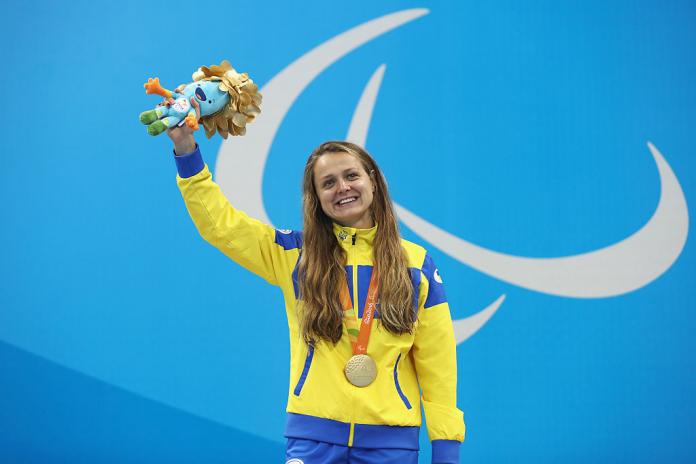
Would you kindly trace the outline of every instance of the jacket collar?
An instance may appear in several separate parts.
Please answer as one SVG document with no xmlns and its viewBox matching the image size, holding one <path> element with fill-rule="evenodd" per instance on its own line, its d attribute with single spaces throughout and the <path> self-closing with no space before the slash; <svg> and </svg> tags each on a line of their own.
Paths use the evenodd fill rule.
<svg viewBox="0 0 696 464">
<path fill-rule="evenodd" d="M 367 229 L 360 229 L 342 226 L 333 222 L 333 232 L 340 244 L 344 247 L 354 245 L 363 245 L 372 246 L 377 229 L 377 225 Z"/>
</svg>

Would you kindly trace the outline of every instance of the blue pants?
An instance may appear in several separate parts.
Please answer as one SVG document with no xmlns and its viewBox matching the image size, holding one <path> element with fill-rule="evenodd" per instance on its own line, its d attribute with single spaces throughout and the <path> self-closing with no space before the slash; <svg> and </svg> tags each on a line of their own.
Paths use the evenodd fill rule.
<svg viewBox="0 0 696 464">
<path fill-rule="evenodd" d="M 418 464 L 418 451 L 402 449 L 374 449 L 350 447 L 303 439 L 288 438 L 286 450 L 286 464 Z"/>
</svg>

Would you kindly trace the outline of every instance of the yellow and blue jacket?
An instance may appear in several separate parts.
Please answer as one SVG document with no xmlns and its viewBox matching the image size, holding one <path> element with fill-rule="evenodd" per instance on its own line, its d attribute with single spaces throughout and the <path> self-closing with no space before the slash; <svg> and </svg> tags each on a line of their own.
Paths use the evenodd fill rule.
<svg viewBox="0 0 696 464">
<path fill-rule="evenodd" d="M 433 446 L 433 462 L 458 462 L 459 445 L 464 439 L 465 429 L 462 412 L 456 407 L 456 347 L 450 312 L 440 276 L 432 259 L 422 247 L 405 240 L 401 243 L 407 253 L 418 313 L 418 318 L 412 334 L 393 335 L 381 327 L 377 310 L 367 352 L 376 361 L 378 372 L 376 380 L 365 388 L 354 387 L 344 376 L 344 367 L 353 353 L 345 325 L 343 336 L 336 345 L 322 341 L 310 346 L 303 341 L 297 315 L 298 288 L 297 267 L 302 247 L 301 232 L 275 229 L 233 208 L 225 197 L 196 149 L 192 154 L 175 157 L 178 169 L 177 182 L 190 215 L 202 237 L 234 261 L 282 290 L 289 327 L 291 360 L 285 437 L 307 439 L 355 447 L 417 449 L 422 405 L 426 416 L 428 432 Z M 347 257 L 345 267 L 347 283 L 354 307 L 361 319 L 372 270 L 372 247 L 376 229 L 354 229 L 334 224 L 334 232 Z"/>
</svg>

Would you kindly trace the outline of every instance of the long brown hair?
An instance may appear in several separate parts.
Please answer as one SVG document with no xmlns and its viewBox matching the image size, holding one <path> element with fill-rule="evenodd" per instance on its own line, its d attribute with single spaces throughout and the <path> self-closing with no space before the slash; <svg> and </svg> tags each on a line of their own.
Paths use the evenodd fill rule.
<svg viewBox="0 0 696 464">
<path fill-rule="evenodd" d="M 317 159 L 326 153 L 347 153 L 357 158 L 370 176 L 375 188 L 371 210 L 374 222 L 378 225 L 373 246 L 373 263 L 379 274 L 379 293 L 381 325 L 388 331 L 395 334 L 411 333 L 416 317 L 413 300 L 414 290 L 409 276 L 407 255 L 401 244 L 397 221 L 384 177 L 373 158 L 360 146 L 345 141 L 330 141 L 322 144 L 311 153 L 305 166 L 303 182 L 303 247 L 299 265 L 300 319 L 303 338 L 308 343 L 313 343 L 320 339 L 337 343 L 342 335 L 342 309 L 339 298 L 341 286 L 345 285 L 345 254 L 334 235 L 332 221 L 323 211 L 314 184 L 314 167 Z"/>
</svg>

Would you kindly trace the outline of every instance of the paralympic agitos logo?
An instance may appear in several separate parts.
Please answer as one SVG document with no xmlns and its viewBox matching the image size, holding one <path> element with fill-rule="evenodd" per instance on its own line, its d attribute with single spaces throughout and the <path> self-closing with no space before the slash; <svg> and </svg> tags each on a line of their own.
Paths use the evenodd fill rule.
<svg viewBox="0 0 696 464">
<path fill-rule="evenodd" d="M 517 286 L 552 295 L 576 298 L 600 298 L 620 295 L 645 286 L 669 269 L 682 252 L 688 233 L 688 210 L 680 184 L 670 167 L 654 145 L 647 143 L 659 173 L 661 192 L 659 203 L 651 219 L 640 229 L 628 237 L 604 248 L 582 254 L 551 258 L 532 258 L 505 254 L 470 243 L 428 222 L 397 203 L 396 207 L 400 220 L 416 233 L 454 259 L 493 277 Z M 394 13 L 369 21 L 340 34 L 311 50 L 281 71 L 261 89 L 266 103 L 263 116 L 256 121 L 253 128 L 243 138 L 229 138 L 221 145 L 216 164 L 216 178 L 222 189 L 240 208 L 252 216 L 270 224 L 263 202 L 262 183 L 265 164 L 274 138 L 284 118 L 297 98 L 316 77 L 344 55 L 387 32 L 428 14 L 427 9 L 412 9 Z M 356 107 L 346 138 L 364 146 L 372 113 L 385 68 L 384 63 L 373 73 Z M 461 343 L 481 328 L 502 304 L 506 295 L 501 295 L 487 307 L 470 317 L 454 321 L 457 343 Z"/>
</svg>

